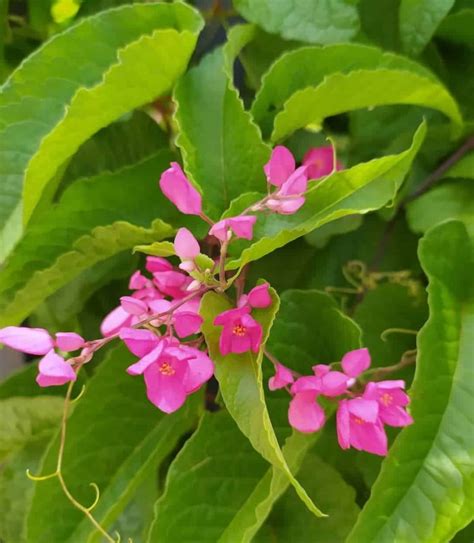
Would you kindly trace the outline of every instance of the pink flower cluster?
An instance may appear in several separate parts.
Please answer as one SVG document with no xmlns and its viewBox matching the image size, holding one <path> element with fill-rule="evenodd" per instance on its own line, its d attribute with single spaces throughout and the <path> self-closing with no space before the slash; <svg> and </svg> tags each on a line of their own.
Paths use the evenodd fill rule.
<svg viewBox="0 0 474 543">
<path fill-rule="evenodd" d="M 409 402 L 409 396 L 404 392 L 405 384 L 403 380 L 391 380 L 368 383 L 359 395 L 350 388 L 357 384 L 357 379 L 370 367 L 371 359 L 367 349 L 359 349 L 347 353 L 341 360 L 342 371 L 333 370 L 330 366 L 320 364 L 313 367 L 313 375 L 295 378 L 294 372 L 277 362 L 274 376 L 269 381 L 269 389 L 274 390 L 287 387 L 292 397 L 288 414 L 290 425 L 302 433 L 310 433 L 320 430 L 326 421 L 325 411 L 318 401 L 319 398 L 338 398 L 337 418 L 337 430 L 339 445 L 344 449 L 352 448 L 383 456 L 387 454 L 387 438 L 384 425 L 399 427 L 407 426 L 414 421 L 405 409 Z"/>
</svg>

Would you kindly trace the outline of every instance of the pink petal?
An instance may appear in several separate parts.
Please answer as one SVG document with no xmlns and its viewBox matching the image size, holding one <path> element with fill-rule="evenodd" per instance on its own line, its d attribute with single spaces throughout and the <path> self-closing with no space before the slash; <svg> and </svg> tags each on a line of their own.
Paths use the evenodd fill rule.
<svg viewBox="0 0 474 543">
<path fill-rule="evenodd" d="M 341 400 L 338 407 L 336 420 L 337 424 L 337 434 L 339 446 L 343 449 L 350 449 L 350 415 L 347 404 L 348 400 Z"/>
<path fill-rule="evenodd" d="M 262 327 L 259 322 L 258 322 L 249 315 L 243 315 L 241 321 L 243 326 L 247 329 L 247 333 L 250 338 L 251 344 L 251 350 L 255 353 L 259 352 L 263 336 L 263 331 Z"/>
<path fill-rule="evenodd" d="M 186 399 L 186 394 L 183 382 L 186 369 L 185 363 L 182 367 L 176 367 L 176 373 L 167 377 L 160 372 L 160 368 L 158 364 L 153 364 L 146 369 L 144 376 L 147 392 L 147 397 L 153 404 L 165 413 L 172 413 L 181 407 L 184 403 Z"/>
<path fill-rule="evenodd" d="M 229 231 L 228 220 L 224 219 L 217 222 L 210 228 L 209 233 L 218 239 L 223 242 L 228 240 L 229 236 Z"/>
<path fill-rule="evenodd" d="M 333 146 L 322 146 L 320 147 L 310 149 L 303 158 L 303 165 L 307 166 L 308 178 L 314 180 L 328 175 L 333 172 L 334 154 Z M 336 170 L 342 169 L 342 164 L 338 161 L 336 165 Z"/>
<path fill-rule="evenodd" d="M 275 369 L 275 375 L 269 379 L 268 386 L 269 384 L 269 389 L 273 391 L 279 389 L 283 388 L 289 384 L 293 383 L 294 379 L 292 372 L 288 368 L 281 364 L 277 362 Z"/>
<path fill-rule="evenodd" d="M 384 428 L 380 421 L 378 421 L 373 424 L 368 423 L 358 424 L 351 424 L 351 444 L 354 448 L 385 457 L 388 451 L 387 437 Z"/>
<path fill-rule="evenodd" d="M 132 290 L 137 290 L 145 288 L 150 281 L 145 277 L 145 275 L 144 277 L 138 269 L 130 278 L 129 283 L 129 289 Z"/>
<path fill-rule="evenodd" d="M 219 349 L 222 355 L 225 356 L 231 352 L 232 346 L 232 341 L 234 336 L 232 333 L 231 327 L 225 326 L 221 333 L 219 341 Z"/>
<path fill-rule="evenodd" d="M 325 415 L 324 411 L 316 401 L 316 393 L 312 392 L 302 392 L 297 394 L 296 394 L 290 402 L 288 415 L 290 425 L 299 431 L 305 433 L 311 433 L 319 430 L 325 424 Z"/>
<path fill-rule="evenodd" d="M 317 377 L 321 377 L 329 372 L 331 369 L 329 365 L 321 364 L 319 364 L 312 367 L 312 368 L 314 372 Z"/>
<path fill-rule="evenodd" d="M 151 273 L 160 272 L 171 271 L 173 268 L 172 264 L 167 260 L 165 258 L 153 256 L 147 256 L 146 261 L 146 269 Z"/>
<path fill-rule="evenodd" d="M 183 338 L 196 333 L 200 330 L 203 320 L 201 316 L 193 312 L 180 312 L 175 314 L 174 319 L 174 327 L 177 334 L 181 338 Z"/>
<path fill-rule="evenodd" d="M 162 174 L 159 183 L 161 189 L 165 196 L 184 214 L 200 215 L 202 211 L 202 199 L 200 194 L 194 187 L 185 175 L 179 164 L 172 162 L 171 167 Z"/>
<path fill-rule="evenodd" d="M 146 303 L 139 299 L 134 297 L 128 296 L 122 296 L 120 299 L 121 306 L 127 313 L 131 315 L 140 316 L 147 313 L 148 307 Z"/>
<path fill-rule="evenodd" d="M 160 341 L 153 350 L 148 353 L 137 362 L 129 366 L 126 370 L 128 374 L 133 375 L 139 375 L 145 372 L 146 369 L 156 362 L 157 362 L 161 355 L 165 345 L 165 342 Z"/>
<path fill-rule="evenodd" d="M 252 349 L 252 344 L 250 335 L 242 336 L 237 336 L 232 333 L 231 341 L 230 352 L 237 354 L 241 354 L 246 352 Z"/>
<path fill-rule="evenodd" d="M 365 371 L 370 367 L 371 361 L 370 355 L 368 349 L 363 348 L 355 350 L 346 353 L 342 359 L 341 363 L 343 370 L 348 376 L 352 377 L 356 377 Z"/>
<path fill-rule="evenodd" d="M 175 237 L 174 244 L 174 248 L 176 253 L 181 260 L 192 260 L 197 257 L 200 253 L 200 248 L 199 244 L 193 234 L 186 228 L 180 228 L 177 233 Z"/>
<path fill-rule="evenodd" d="M 122 328 L 120 331 L 119 336 L 126 345 L 132 354 L 141 358 L 151 352 L 158 344 L 160 340 L 152 331 L 144 329 Z"/>
<path fill-rule="evenodd" d="M 273 150 L 269 161 L 265 164 L 264 169 L 268 182 L 276 186 L 281 186 L 293 172 L 295 168 L 295 161 L 291 152 L 285 146 L 276 146 Z"/>
<path fill-rule="evenodd" d="M 384 424 L 395 427 L 403 427 L 411 424 L 414 422 L 412 416 L 401 406 L 397 405 L 393 405 L 388 407 L 380 407 L 380 419 Z"/>
<path fill-rule="evenodd" d="M 46 330 L 39 328 L 34 328 L 10 326 L 0 330 L 0 343 L 1 343 L 15 350 L 25 353 L 35 355 L 43 355 L 49 352 L 54 346 L 53 340 Z"/>
<path fill-rule="evenodd" d="M 77 350 L 83 347 L 85 343 L 85 341 L 79 334 L 71 332 L 60 332 L 56 334 L 56 346 L 62 351 L 68 352 Z"/>
<path fill-rule="evenodd" d="M 132 316 L 125 311 L 121 306 L 119 306 L 111 311 L 104 319 L 101 324 L 101 332 L 104 337 L 108 337 L 113 335 L 119 331 L 123 327 L 130 326 L 132 320 Z"/>
<path fill-rule="evenodd" d="M 247 306 L 236 308 L 227 310 L 219 314 L 214 320 L 213 325 L 224 325 L 232 322 L 239 319 L 244 315 L 250 313 L 251 308 Z"/>
<path fill-rule="evenodd" d="M 154 273 L 154 282 L 161 292 L 166 295 L 176 298 L 181 298 L 188 294 L 186 290 L 187 287 L 190 283 L 190 278 L 186 275 L 180 272 L 174 271 L 165 271 L 163 272 Z"/>
<path fill-rule="evenodd" d="M 320 378 L 315 376 L 304 376 L 297 379 L 294 383 L 291 388 L 291 393 L 295 394 L 307 391 L 311 391 L 315 392 L 320 393 L 322 384 Z"/>
<path fill-rule="evenodd" d="M 253 239 L 253 228 L 257 220 L 257 216 L 246 216 L 242 215 L 237 217 L 227 219 L 228 224 L 234 233 L 236 237 L 249 240 Z"/>
<path fill-rule="evenodd" d="M 269 291 L 269 286 L 268 282 L 253 288 L 248 294 L 248 302 L 252 308 L 264 308 L 268 307 L 272 304 L 272 300 Z"/>
<path fill-rule="evenodd" d="M 188 349 L 193 351 L 193 358 L 188 360 L 188 370 L 184 379 L 184 387 L 187 394 L 191 394 L 197 390 L 214 375 L 214 364 L 205 353 L 196 349 L 188 348 Z"/>
<path fill-rule="evenodd" d="M 347 406 L 350 413 L 356 417 L 364 421 L 369 423 L 373 423 L 377 421 L 379 414 L 379 407 L 377 401 L 369 400 L 359 397 L 347 401 Z"/>
<path fill-rule="evenodd" d="M 287 215 L 293 214 L 299 210 L 303 206 L 305 202 L 305 197 L 297 197 L 295 198 L 291 198 L 279 200 L 275 199 L 268 200 L 266 206 L 271 210 L 277 213 Z"/>
<path fill-rule="evenodd" d="M 50 350 L 40 361 L 38 366 L 39 372 L 36 381 L 40 387 L 57 386 L 62 385 L 71 381 L 75 381 L 77 377 L 72 367 L 61 357 L 54 352 L 54 350 Z"/>
<path fill-rule="evenodd" d="M 321 393 L 326 396 L 330 397 L 334 397 L 344 393 L 347 389 L 348 378 L 344 373 L 336 371 L 330 371 L 321 377 Z"/>
<path fill-rule="evenodd" d="M 306 169 L 304 166 L 296 169 L 295 171 L 281 187 L 278 192 L 278 196 L 293 196 L 300 195 L 306 192 L 307 188 L 308 181 L 307 176 Z"/>
</svg>

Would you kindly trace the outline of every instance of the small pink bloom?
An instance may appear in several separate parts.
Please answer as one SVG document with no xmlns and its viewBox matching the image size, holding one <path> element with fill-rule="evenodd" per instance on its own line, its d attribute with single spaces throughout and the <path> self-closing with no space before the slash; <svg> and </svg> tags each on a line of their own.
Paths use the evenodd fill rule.
<svg viewBox="0 0 474 543">
<path fill-rule="evenodd" d="M 185 175 L 180 165 L 176 162 L 172 162 L 171 167 L 162 173 L 159 183 L 160 187 L 165 196 L 184 214 L 200 215 L 202 211 L 202 199 L 200 194 L 194 187 Z"/>
<path fill-rule="evenodd" d="M 346 449 L 353 447 L 358 450 L 363 450 L 373 454 L 384 456 L 387 454 L 387 439 L 383 425 L 379 417 L 379 405 L 376 401 L 363 398 L 356 398 L 349 400 L 341 400 L 337 412 L 337 427 L 338 441 L 341 448 Z"/>
<path fill-rule="evenodd" d="M 167 271 L 155 273 L 153 274 L 154 278 L 154 282 L 158 289 L 164 294 L 173 298 L 181 298 L 187 295 L 187 288 L 191 282 L 191 279 L 186 275 L 180 272 L 172 270 L 173 271 Z"/>
<path fill-rule="evenodd" d="M 295 394 L 305 391 L 313 391 L 319 394 L 329 397 L 333 397 L 338 396 L 346 392 L 348 383 L 348 378 L 344 373 L 337 371 L 328 371 L 314 376 L 305 376 L 298 379 L 292 386 L 291 392 Z"/>
<path fill-rule="evenodd" d="M 144 288 L 148 286 L 152 282 L 144 276 L 143 276 L 139 270 L 138 270 L 130 277 L 129 284 L 129 289 L 132 290 L 139 290 Z"/>
<path fill-rule="evenodd" d="M 318 431 L 325 424 L 325 414 L 323 409 L 316 401 L 317 396 L 316 392 L 306 391 L 295 394 L 290 402 L 288 415 L 290 424 L 292 427 L 303 433 L 310 433 Z"/>
<path fill-rule="evenodd" d="M 288 179 L 295 169 L 295 161 L 291 152 L 285 146 L 276 146 L 273 150 L 270 159 L 264 167 L 264 171 L 268 182 L 276 186 L 280 186 Z"/>
<path fill-rule="evenodd" d="M 148 308 L 147 304 L 143 301 L 135 297 L 129 296 L 122 296 L 120 299 L 120 303 L 125 312 L 131 315 L 139 316 L 143 315 L 147 313 Z"/>
<path fill-rule="evenodd" d="M 264 308 L 269 307 L 272 303 L 272 299 L 269 292 L 269 283 L 264 283 L 253 288 L 247 295 L 247 302 L 251 307 L 256 308 Z"/>
<path fill-rule="evenodd" d="M 118 306 L 109 313 L 103 320 L 100 328 L 101 332 L 104 337 L 108 337 L 113 335 L 118 332 L 122 327 L 128 327 L 132 324 L 133 316 L 128 313 L 120 306 Z"/>
<path fill-rule="evenodd" d="M 378 403 L 380 420 L 385 424 L 396 427 L 403 427 L 413 423 L 412 417 L 406 412 L 405 408 L 410 402 L 409 396 L 404 392 L 405 384 L 404 380 L 386 380 L 388 381 L 372 382 L 368 383 L 362 397 L 368 400 L 374 400 Z"/>
<path fill-rule="evenodd" d="M 151 273 L 167 271 L 171 271 L 173 268 L 172 264 L 167 260 L 165 258 L 152 256 L 148 256 L 146 259 L 146 269 Z"/>
<path fill-rule="evenodd" d="M 174 242 L 174 248 L 177 255 L 182 261 L 190 260 L 194 260 L 200 253 L 200 247 L 198 242 L 192 233 L 186 228 L 180 228 L 177 233 Z"/>
<path fill-rule="evenodd" d="M 244 239 L 251 240 L 253 236 L 253 228 L 257 219 L 257 216 L 245 215 L 223 219 L 214 224 L 210 229 L 209 233 L 221 241 L 225 241 L 229 239 L 229 229 L 233 232 L 236 237 Z"/>
<path fill-rule="evenodd" d="M 43 387 L 63 385 L 64 384 L 71 381 L 75 381 L 77 377 L 72 367 L 60 356 L 55 353 L 54 350 L 50 350 L 39 362 L 39 373 L 36 380 L 39 386 Z"/>
<path fill-rule="evenodd" d="M 346 375 L 354 378 L 358 376 L 369 368 L 371 363 L 371 358 L 368 349 L 364 348 L 360 349 L 354 350 L 345 354 L 341 361 L 342 367 Z"/>
<path fill-rule="evenodd" d="M 177 311 L 173 316 L 173 325 L 175 330 L 178 337 L 183 338 L 195 334 L 199 332 L 203 321 L 202 317 L 200 315 L 193 312 L 185 311 Z"/>
<path fill-rule="evenodd" d="M 295 196 L 300 195 L 306 192 L 308 183 L 308 179 L 307 174 L 306 167 L 302 166 L 302 167 L 297 168 L 294 172 L 280 188 L 277 193 L 278 197 L 291 196 Z"/>
<path fill-rule="evenodd" d="M 295 213 L 304 205 L 305 201 L 305 197 L 295 197 L 297 198 L 280 199 L 271 199 L 267 201 L 266 207 L 272 211 L 281 214 L 286 215 L 290 215 Z"/>
<path fill-rule="evenodd" d="M 60 332 L 56 334 L 56 345 L 61 351 L 68 352 L 77 350 L 83 347 L 85 343 L 85 341 L 79 334 L 71 332 Z"/>
<path fill-rule="evenodd" d="M 0 343 L 5 345 L 13 349 L 27 354 L 36 355 L 43 355 L 49 352 L 54 346 L 53 340 L 46 330 L 39 328 L 34 328 L 10 326 L 0 330 Z"/>
<path fill-rule="evenodd" d="M 122 328 L 120 331 L 119 336 L 133 354 L 138 357 L 142 358 L 154 349 L 160 341 L 160 338 L 150 330 L 129 328 Z"/>
<path fill-rule="evenodd" d="M 269 389 L 273 391 L 279 389 L 283 388 L 290 384 L 294 383 L 294 378 L 292 372 L 288 368 L 278 362 L 275 366 L 275 375 L 269 379 Z"/>
<path fill-rule="evenodd" d="M 240 308 L 232 309 L 225 311 L 216 317 L 214 321 L 215 325 L 224 326 L 221 333 L 219 345 L 221 354 L 226 355 L 230 353 L 235 353 L 240 354 L 250 350 L 255 353 L 259 352 L 263 334 L 262 326 L 254 319 L 249 314 L 251 310 L 249 306 L 245 306 Z"/>
<path fill-rule="evenodd" d="M 334 164 L 334 150 L 332 146 L 323 146 L 310 149 L 305 155 L 303 159 L 303 165 L 307 167 L 308 175 L 309 179 L 314 180 L 328 175 L 332 173 Z M 336 163 L 336 170 L 340 170 L 344 167 L 338 160 Z"/>
<path fill-rule="evenodd" d="M 299 210 L 305 202 L 304 194 L 307 189 L 307 176 L 306 167 L 303 166 L 296 169 L 290 177 L 282 184 L 280 188 L 266 204 L 267 208 L 275 212 L 282 214 L 292 214 Z"/>
</svg>

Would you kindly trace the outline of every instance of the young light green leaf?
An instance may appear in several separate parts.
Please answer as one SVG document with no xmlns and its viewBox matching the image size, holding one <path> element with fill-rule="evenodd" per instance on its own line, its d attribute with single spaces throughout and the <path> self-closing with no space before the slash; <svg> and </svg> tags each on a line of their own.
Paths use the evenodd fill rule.
<svg viewBox="0 0 474 543">
<path fill-rule="evenodd" d="M 310 232 L 320 226 L 340 217 L 353 214 L 363 214 L 386 205 L 393 199 L 423 141 L 427 126 L 423 123 L 415 133 L 411 147 L 398 154 L 376 159 L 333 174 L 323 181 L 311 185 L 306 195 L 306 203 L 296 214 L 285 216 L 277 215 L 259 216 L 254 229 L 254 237 L 252 242 L 238 242 L 230 246 L 230 253 L 235 259 L 228 263 L 228 269 L 236 269 L 267 254 L 293 240 Z"/>
<path fill-rule="evenodd" d="M 73 495 L 80 501 L 87 505 L 92 498 L 89 483 L 96 483 L 101 491 L 101 497 L 94 511 L 95 517 L 106 527 L 111 525 L 148 472 L 150 466 L 157 466 L 173 450 L 181 436 L 192 427 L 197 417 L 199 397 L 191 398 L 182 409 L 171 415 L 162 414 L 147 400 L 142 379 L 128 376 L 124 369 L 132 362 L 133 358 L 123 345 L 110 351 L 89 383 L 68 421 L 68 432 L 63 463 L 63 475 Z M 94 528 L 88 519 L 66 500 L 56 479 L 37 482 L 27 521 L 28 541 L 43 541 L 69 543 L 80 541 L 98 541 Z M 54 470 L 58 443 L 56 439 L 47 452 L 42 467 L 42 473 L 49 473 Z"/>
<path fill-rule="evenodd" d="M 442 112 L 452 120 L 457 131 L 463 123 L 457 103 L 441 84 L 423 76 L 407 71 L 391 69 L 370 70 L 362 69 L 346 74 L 337 73 L 330 75 L 317 87 L 309 87 L 296 92 L 285 102 L 283 109 L 275 118 L 272 140 L 279 141 L 298 129 L 310 125 L 320 128 L 325 118 L 348 111 L 385 105 L 402 104 L 416 105 L 435 109 Z"/>
<path fill-rule="evenodd" d="M 474 400 L 472 353 L 474 346 L 474 305 L 473 300 L 474 244 L 462 222 L 450 221 L 430 230 L 420 244 L 419 257 L 429 280 L 428 295 L 430 318 L 418 336 L 418 351 L 416 374 L 411 393 L 412 398 L 411 411 L 415 422 L 400 433 L 382 467 L 382 471 L 373 488 L 371 495 L 347 541 L 351 543 L 391 543 L 395 541 L 415 543 L 442 543 L 451 540 L 455 533 L 471 520 L 474 503 L 473 456 L 474 451 L 473 416 L 470 406 Z"/>
<path fill-rule="evenodd" d="M 407 54 L 413 55 L 417 55 L 421 53 L 433 36 L 438 26 L 448 13 L 454 4 L 454 0 L 401 0 L 399 12 L 400 38 L 403 49 Z"/>
<path fill-rule="evenodd" d="M 279 306 L 279 302 L 276 292 L 272 290 L 272 305 L 269 309 L 255 311 L 255 317 L 263 327 L 264 335 L 260 352 L 256 355 L 250 352 L 239 355 L 231 354 L 224 356 L 220 355 L 219 344 L 220 330 L 213 323 L 216 316 L 231 307 L 225 297 L 212 292 L 206 293 L 201 302 L 201 314 L 205 321 L 202 328 L 210 354 L 216 365 L 215 374 L 220 386 L 220 391 L 227 408 L 242 432 L 250 441 L 255 449 L 275 468 L 281 470 L 295 489 L 298 495 L 312 513 L 318 516 L 323 516 L 322 512 L 316 507 L 303 488 L 298 482 L 291 471 L 282 452 L 272 424 L 265 400 L 262 365 L 264 346 L 269 334 L 272 323 Z"/>
<path fill-rule="evenodd" d="M 474 233 L 474 184 L 473 180 L 458 180 L 435 187 L 420 197 L 414 200 L 407 205 L 407 217 L 410 228 L 417 233 L 425 233 L 434 226 L 448 219 L 456 219 L 464 222 L 470 233 Z"/>
<path fill-rule="evenodd" d="M 463 178 L 474 179 L 474 151 L 466 155 L 447 171 L 443 176 L 450 178 Z"/>
<path fill-rule="evenodd" d="M 153 219 L 158 216 L 168 219 L 175 217 L 175 211 L 156 187 L 156 178 L 167 166 L 171 157 L 169 152 L 164 151 L 137 165 L 112 173 L 77 182 L 67 189 L 58 204 L 40 216 L 30 228 L 0 272 L 0 325 L 20 323 L 41 301 L 77 276 L 80 272 L 109 257 L 142 243 L 149 243 L 171 235 L 175 229 L 162 221 Z"/>
<path fill-rule="evenodd" d="M 238 11 L 248 20 L 259 25 L 268 32 L 279 34 L 286 39 L 295 39 L 311 43 L 319 43 L 323 44 L 348 41 L 358 32 L 359 22 L 356 6 L 351 2 L 346 0 L 328 0 L 324 2 L 319 2 L 295 0 L 234 0 L 234 4 Z"/>
<path fill-rule="evenodd" d="M 167 257 L 175 255 L 173 243 L 166 241 L 161 242 L 155 242 L 149 245 L 138 245 L 133 248 L 133 252 L 140 252 L 145 254 L 154 256 Z"/>
<path fill-rule="evenodd" d="M 40 48 L 19 67 L 1 89 L 0 98 L 1 115 L 0 119 L 2 176 L 1 187 L 0 224 L 2 228 L 0 256 L 4 257 L 18 239 L 21 232 L 21 221 L 28 221 L 49 182 L 64 162 L 95 132 L 134 108 L 151 101 L 170 89 L 186 67 L 202 25 L 201 17 L 191 8 L 182 3 L 170 4 L 155 2 L 118 8 L 81 21 Z M 95 59 L 85 64 L 83 59 Z"/>
<path fill-rule="evenodd" d="M 249 113 L 245 111 L 242 101 L 232 83 L 228 72 L 231 52 L 218 49 L 205 57 L 198 66 L 190 70 L 180 81 L 175 90 L 174 97 L 178 105 L 175 117 L 179 127 L 178 145 L 182 151 L 187 173 L 205 192 L 204 204 L 208 213 L 217 218 L 228 206 L 231 200 L 246 190 L 264 191 L 266 186 L 262 167 L 268 159 L 271 150 L 262 142 L 258 128 L 253 122 Z"/>
</svg>

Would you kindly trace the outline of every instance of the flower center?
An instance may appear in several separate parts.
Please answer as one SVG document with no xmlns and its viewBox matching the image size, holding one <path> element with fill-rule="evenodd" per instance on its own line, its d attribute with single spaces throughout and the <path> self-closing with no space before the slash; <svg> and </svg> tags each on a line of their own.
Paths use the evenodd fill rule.
<svg viewBox="0 0 474 543">
<path fill-rule="evenodd" d="M 246 327 L 241 324 L 238 324 L 233 326 L 232 333 L 237 336 L 242 337 L 246 335 Z"/>
<path fill-rule="evenodd" d="M 364 420 L 359 417 L 355 416 L 353 416 L 353 422 L 354 422 L 359 425 L 360 425 L 364 424 Z"/>
<path fill-rule="evenodd" d="M 387 407 L 390 405 L 391 405 L 393 399 L 391 394 L 387 393 L 384 393 L 380 398 L 382 403 Z"/>
<path fill-rule="evenodd" d="M 159 370 L 163 375 L 167 376 L 171 376 L 175 374 L 175 370 L 174 369 L 169 363 L 165 362 L 161 364 Z"/>
</svg>

